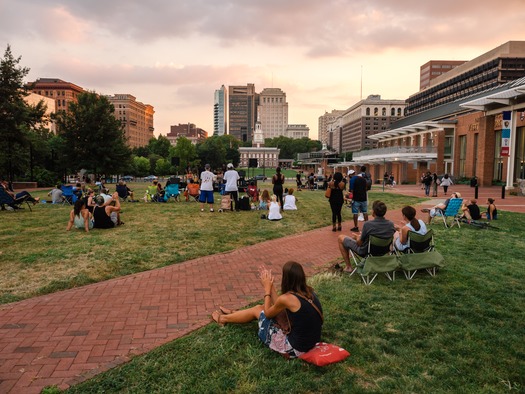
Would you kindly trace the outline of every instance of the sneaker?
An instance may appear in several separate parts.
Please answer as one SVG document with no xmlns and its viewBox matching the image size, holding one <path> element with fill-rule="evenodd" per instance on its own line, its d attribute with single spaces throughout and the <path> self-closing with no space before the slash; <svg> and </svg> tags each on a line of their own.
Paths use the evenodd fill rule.
<svg viewBox="0 0 525 394">
<path fill-rule="evenodd" d="M 214 212 L 214 209 L 212 208 L 211 207 L 210 212 Z"/>
<path fill-rule="evenodd" d="M 355 228 L 351 228 L 350 231 L 355 232 L 359 232 L 359 228 L 357 227 L 353 227 Z"/>
<path fill-rule="evenodd" d="M 420 212 L 426 213 L 430 212 L 430 209 L 425 208 L 420 210 L 422 211 Z"/>
</svg>

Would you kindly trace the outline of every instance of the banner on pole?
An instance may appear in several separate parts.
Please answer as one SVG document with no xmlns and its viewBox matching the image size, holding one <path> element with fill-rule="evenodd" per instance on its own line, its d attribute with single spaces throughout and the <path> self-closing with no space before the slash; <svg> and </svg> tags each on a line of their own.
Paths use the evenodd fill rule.
<svg viewBox="0 0 525 394">
<path fill-rule="evenodd" d="M 502 131 L 501 154 L 502 157 L 508 157 L 510 154 L 511 133 L 512 115 L 512 111 L 502 111 Z"/>
</svg>

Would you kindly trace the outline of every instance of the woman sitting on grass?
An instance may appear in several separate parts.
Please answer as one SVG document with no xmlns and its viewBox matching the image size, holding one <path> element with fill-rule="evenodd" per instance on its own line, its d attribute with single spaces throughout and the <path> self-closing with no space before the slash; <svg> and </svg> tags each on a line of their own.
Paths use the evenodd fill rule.
<svg viewBox="0 0 525 394">
<path fill-rule="evenodd" d="M 403 219 L 406 223 L 399 231 L 399 237 L 395 239 L 394 244 L 397 250 L 402 251 L 406 249 L 410 246 L 408 240 L 408 232 L 411 231 L 415 232 L 421 235 L 425 235 L 427 232 L 427 228 L 424 221 L 416 218 L 416 210 L 411 206 L 405 206 L 402 210 Z"/>
<path fill-rule="evenodd" d="M 262 191 L 259 201 L 259 210 L 268 210 L 271 202 L 270 196 L 268 190 L 266 190 L 266 189 Z"/>
<path fill-rule="evenodd" d="M 306 278 L 303 268 L 299 263 L 290 261 L 284 264 L 282 271 L 281 293 L 279 297 L 274 286 L 274 278 L 270 270 L 263 267 L 259 268 L 259 277 L 264 289 L 264 303 L 245 310 L 232 311 L 223 307 L 212 313 L 213 320 L 222 326 L 228 323 L 247 323 L 258 319 L 258 337 L 268 347 L 284 356 L 293 358 L 297 357 L 313 348 L 320 340 L 323 322 L 322 311 L 322 306 L 312 288 L 307 285 Z M 280 314 L 285 314 L 289 320 L 291 328 L 289 332 L 284 332 L 276 323 L 275 318 Z"/>
<path fill-rule="evenodd" d="M 287 194 L 284 198 L 284 203 L 283 210 L 297 210 L 297 208 L 296 204 L 297 200 L 295 196 L 293 195 L 294 191 L 294 189 L 290 187 Z"/>
<path fill-rule="evenodd" d="M 92 219 L 91 214 L 87 208 L 84 200 L 80 199 L 75 202 L 73 210 L 71 210 L 70 214 L 70 218 L 67 226 L 66 231 L 70 231 L 70 229 L 74 226 L 79 229 L 85 229 L 86 232 L 93 228 L 93 223 Z"/>
<path fill-rule="evenodd" d="M 270 204 L 269 205 L 269 210 L 268 219 L 271 221 L 277 221 L 282 219 L 282 216 L 280 212 L 280 206 L 278 202 L 277 201 L 277 197 L 276 195 L 272 195 Z"/>
<path fill-rule="evenodd" d="M 495 201 L 494 199 L 490 198 L 488 198 L 487 202 L 488 206 L 487 208 L 486 217 L 488 221 L 497 219 L 497 209 L 494 203 Z"/>
</svg>

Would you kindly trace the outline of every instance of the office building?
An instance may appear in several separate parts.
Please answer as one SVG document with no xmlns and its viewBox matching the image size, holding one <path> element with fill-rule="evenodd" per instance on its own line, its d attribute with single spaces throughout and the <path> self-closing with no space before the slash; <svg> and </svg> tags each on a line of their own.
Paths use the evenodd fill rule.
<svg viewBox="0 0 525 394">
<path fill-rule="evenodd" d="M 289 138 L 296 139 L 305 138 L 309 138 L 309 131 L 310 131 L 309 127 L 305 124 L 289 124 L 286 128 L 285 136 Z"/>
<path fill-rule="evenodd" d="M 55 100 L 55 111 L 68 111 L 69 105 L 72 102 L 78 102 L 77 96 L 81 93 L 86 92 L 83 88 L 70 82 L 67 82 L 57 78 L 38 78 L 35 82 L 27 84 L 30 92 Z"/>
<path fill-rule="evenodd" d="M 106 96 L 109 101 L 114 105 L 114 116 L 121 121 L 127 140 L 128 146 L 132 147 L 137 147 L 146 146 L 150 139 L 154 137 L 154 110 L 153 106 L 139 102 L 132 94 L 116 94 L 112 96 Z"/>
<path fill-rule="evenodd" d="M 254 84 L 248 84 L 245 86 L 229 86 L 228 91 L 228 121 L 229 125 L 228 129 L 228 133 L 243 142 L 251 141 L 253 137 L 253 133 L 255 126 L 255 122 L 257 118 L 258 94 L 256 93 Z"/>
<path fill-rule="evenodd" d="M 288 104 L 286 100 L 286 95 L 280 88 L 265 88 L 259 95 L 259 104 L 257 110 L 258 115 L 260 115 L 261 126 L 264 131 L 264 138 L 275 138 L 281 136 L 287 136 L 288 116 Z"/>
<path fill-rule="evenodd" d="M 407 100 L 406 115 L 413 115 L 478 93 L 501 85 L 525 76 L 525 41 L 510 41 L 472 60 L 457 66 L 448 72 L 436 77 L 430 81 L 429 87 L 411 96 Z"/>
<path fill-rule="evenodd" d="M 173 125 L 170 128 L 170 132 L 166 136 L 172 145 L 175 146 L 179 137 L 184 137 L 190 140 L 194 145 L 205 140 L 208 136 L 208 133 L 204 130 L 200 128 L 196 127 L 196 125 L 192 123 Z"/>
<path fill-rule="evenodd" d="M 227 130 L 227 90 L 223 84 L 220 89 L 215 90 L 214 97 L 214 107 L 213 111 L 214 121 L 214 125 L 213 136 L 221 136 L 226 134 Z"/>
<path fill-rule="evenodd" d="M 466 61 L 435 60 L 434 60 L 431 60 L 420 67 L 420 91 L 430 86 L 431 81 L 443 74 L 450 71 L 454 68 L 466 62 Z"/>
<path fill-rule="evenodd" d="M 334 110 L 329 113 L 325 111 L 325 114 L 318 118 L 318 140 L 327 145 L 331 146 L 329 139 L 329 132 L 331 128 L 331 124 L 336 120 L 338 116 L 345 112 L 344 110 Z"/>
</svg>

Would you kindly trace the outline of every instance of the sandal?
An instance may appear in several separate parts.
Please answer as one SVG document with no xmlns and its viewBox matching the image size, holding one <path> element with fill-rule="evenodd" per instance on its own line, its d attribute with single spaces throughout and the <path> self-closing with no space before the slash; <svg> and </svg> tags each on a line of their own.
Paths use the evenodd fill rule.
<svg viewBox="0 0 525 394">
<path fill-rule="evenodd" d="M 237 311 L 238 310 L 231 309 L 225 308 L 227 307 L 219 306 L 219 310 L 221 313 L 226 315 L 231 314 Z"/>
<path fill-rule="evenodd" d="M 222 327 L 226 324 L 225 323 L 221 323 L 221 319 L 220 319 L 222 315 L 221 311 L 217 310 L 211 314 L 212 319 L 221 327 Z"/>
</svg>

